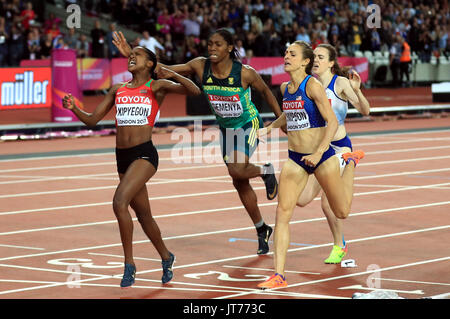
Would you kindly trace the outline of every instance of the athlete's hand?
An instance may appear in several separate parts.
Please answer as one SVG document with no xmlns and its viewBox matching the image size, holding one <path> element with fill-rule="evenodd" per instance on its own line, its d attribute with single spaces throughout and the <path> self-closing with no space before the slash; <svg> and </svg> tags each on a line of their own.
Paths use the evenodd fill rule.
<svg viewBox="0 0 450 319">
<path fill-rule="evenodd" d="M 113 33 L 113 37 L 112 42 L 117 48 L 123 56 L 128 57 L 131 53 L 132 50 L 130 46 L 127 42 L 122 32 L 120 30 L 119 32 L 115 31 Z"/>
<path fill-rule="evenodd" d="M 311 167 L 315 167 L 320 160 L 323 154 L 315 152 L 317 153 L 315 153 L 305 156 L 302 157 L 301 161 L 304 161 L 306 165 Z"/>
<path fill-rule="evenodd" d="M 175 72 L 167 68 L 157 65 L 157 66 L 154 71 L 157 76 L 158 79 L 168 79 L 173 77 L 177 75 Z"/>
<path fill-rule="evenodd" d="M 68 95 L 64 96 L 63 101 L 63 107 L 67 109 L 71 110 L 73 109 L 75 105 L 75 101 L 73 96 L 69 93 Z"/>
<path fill-rule="evenodd" d="M 351 86 L 354 91 L 358 91 L 360 89 L 361 85 L 361 80 L 360 76 L 357 72 L 353 70 L 352 73 L 351 73 L 348 75 L 350 83 Z"/>
<path fill-rule="evenodd" d="M 269 126 L 258 129 L 256 133 L 257 133 L 257 138 L 264 142 L 266 141 L 266 136 L 269 135 L 272 129 L 272 127 L 270 124 Z"/>
</svg>

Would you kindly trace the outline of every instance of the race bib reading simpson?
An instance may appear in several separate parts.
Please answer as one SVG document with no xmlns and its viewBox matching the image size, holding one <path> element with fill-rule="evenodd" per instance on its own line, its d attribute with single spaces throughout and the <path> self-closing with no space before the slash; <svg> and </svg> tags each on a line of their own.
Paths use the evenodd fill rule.
<svg viewBox="0 0 450 319">
<path fill-rule="evenodd" d="M 231 96 L 222 96 L 218 95 L 208 94 L 209 101 L 215 112 L 219 116 L 223 118 L 237 118 L 243 114 L 243 107 L 238 94 Z"/>
<path fill-rule="evenodd" d="M 286 115 L 287 125 L 287 130 L 292 131 L 301 130 L 310 128 L 310 123 L 308 114 L 304 107 L 304 100 L 296 100 L 294 101 L 283 101 L 283 111 Z"/>
</svg>

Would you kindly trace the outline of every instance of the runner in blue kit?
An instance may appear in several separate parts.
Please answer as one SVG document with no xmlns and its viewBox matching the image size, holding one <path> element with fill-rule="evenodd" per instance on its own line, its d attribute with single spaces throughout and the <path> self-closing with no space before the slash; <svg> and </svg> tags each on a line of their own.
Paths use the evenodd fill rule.
<svg viewBox="0 0 450 319">
<path fill-rule="evenodd" d="M 314 51 L 314 63 L 312 72 L 326 89 L 326 93 L 338 121 L 338 128 L 336 133 L 331 142 L 331 144 L 340 159 L 341 169 L 341 175 L 345 167 L 345 161 L 342 160 L 342 154 L 353 150 L 351 141 L 347 134 L 344 123 L 347 115 L 349 101 L 362 115 L 368 115 L 370 112 L 370 106 L 360 89 L 361 81 L 359 74 L 355 71 L 348 73 L 347 69 L 342 69 L 337 60 L 337 53 L 335 48 L 328 44 L 320 44 Z M 342 230 L 342 220 L 336 217 L 331 210 L 326 195 L 322 193 L 321 200 L 322 209 L 326 217 L 331 231 L 333 235 L 334 244 L 329 256 L 324 262 L 330 264 L 336 264 L 341 262 L 348 250 L 348 246 L 345 241 Z M 321 189 L 320 185 L 314 175 L 310 175 L 307 183 L 297 202 L 297 206 L 304 207 L 320 194 Z"/>
<path fill-rule="evenodd" d="M 344 179 L 340 177 L 339 162 L 330 143 L 335 135 L 338 127 L 338 122 L 320 82 L 310 75 L 314 60 L 314 54 L 310 45 L 303 41 L 296 41 L 287 48 L 284 59 L 285 63 L 285 70 L 290 76 L 290 81 L 282 84 L 280 88 L 283 95 L 283 115 L 266 128 L 259 131 L 260 136 L 268 134 L 272 129 L 287 124 L 288 136 L 288 149 L 289 157 L 283 166 L 279 181 L 279 188 L 278 205 L 276 211 L 274 262 L 275 274 L 264 282 L 258 285 L 261 289 L 284 287 L 288 286 L 284 274 L 284 270 L 290 239 L 289 223 L 298 199 L 307 182 L 309 175 L 314 174 L 328 198 L 332 210 L 338 218 L 346 218 L 350 212 L 353 190 L 353 177 L 355 166 L 363 156 L 363 151 L 343 154 L 347 164 L 342 175 L 352 177 Z"/>
</svg>

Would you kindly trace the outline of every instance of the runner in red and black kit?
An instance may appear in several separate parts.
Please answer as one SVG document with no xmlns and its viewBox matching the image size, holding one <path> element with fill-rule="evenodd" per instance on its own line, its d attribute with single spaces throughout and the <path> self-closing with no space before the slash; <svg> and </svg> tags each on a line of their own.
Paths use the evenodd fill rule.
<svg viewBox="0 0 450 319">
<path fill-rule="evenodd" d="M 152 130 L 159 113 L 159 108 L 167 92 L 182 94 L 195 95 L 200 94 L 200 89 L 190 80 L 166 68 L 159 68 L 157 81 L 154 72 L 157 62 L 155 54 L 144 47 L 135 47 L 128 59 L 128 69 L 133 77 L 131 81 L 113 86 L 103 100 L 92 113 L 88 113 L 77 107 L 71 94 L 64 97 L 63 104 L 65 108 L 71 109 L 78 118 L 88 126 L 95 126 L 116 104 L 116 124 L 117 128 L 116 143 L 116 159 L 120 182 L 116 190 L 113 201 L 113 209 L 119 224 L 120 234 L 124 251 L 125 265 L 124 273 L 121 283 L 122 288 L 130 287 L 135 281 L 136 266 L 134 262 L 132 248 L 133 222 L 127 206 L 132 207 L 144 231 L 153 244 L 161 257 L 163 270 L 162 283 L 168 283 L 173 277 L 172 266 L 176 258 L 165 246 L 158 226 L 152 216 L 149 203 L 146 182 L 156 173 L 158 165 L 158 156 L 157 151 L 152 142 Z M 170 78 L 175 79 L 178 83 L 168 80 Z"/>
</svg>

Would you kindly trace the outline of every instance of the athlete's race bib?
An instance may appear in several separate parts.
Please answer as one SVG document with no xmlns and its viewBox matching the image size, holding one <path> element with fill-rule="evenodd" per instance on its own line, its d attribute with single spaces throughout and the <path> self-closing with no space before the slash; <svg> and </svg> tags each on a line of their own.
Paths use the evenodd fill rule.
<svg viewBox="0 0 450 319">
<path fill-rule="evenodd" d="M 117 126 L 125 126 L 146 125 L 150 122 L 148 120 L 151 114 L 152 106 L 151 98 L 150 100 L 148 97 L 140 96 L 125 96 L 121 97 L 118 97 L 116 107 L 117 111 L 116 114 Z"/>
<path fill-rule="evenodd" d="M 305 101 L 299 100 L 293 101 L 283 101 L 283 111 L 286 115 L 287 125 L 287 130 L 292 131 L 301 130 L 310 128 L 310 123 L 308 114 L 303 105 Z"/>
<path fill-rule="evenodd" d="M 215 112 L 219 116 L 223 118 L 237 118 L 243 114 L 243 107 L 238 95 L 228 96 L 222 96 L 218 95 L 208 94 L 209 101 Z"/>
</svg>

